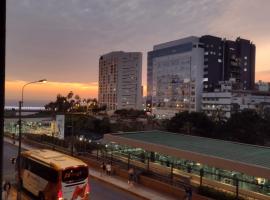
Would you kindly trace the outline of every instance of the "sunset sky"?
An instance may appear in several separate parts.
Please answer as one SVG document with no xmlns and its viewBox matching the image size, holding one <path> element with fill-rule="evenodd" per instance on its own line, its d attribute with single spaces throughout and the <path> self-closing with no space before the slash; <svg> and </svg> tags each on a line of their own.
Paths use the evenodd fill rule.
<svg viewBox="0 0 270 200">
<path fill-rule="evenodd" d="M 20 97 L 22 85 L 27 82 L 47 78 L 49 83 L 30 85 L 25 89 L 25 102 L 39 101 L 44 102 L 52 100 L 59 93 L 64 95 L 71 91 L 83 97 L 97 97 L 98 65 L 98 59 L 100 55 L 116 50 L 131 51 L 143 51 L 143 85 L 146 85 L 146 64 L 147 52 L 156 44 L 173 40 L 192 35 L 197 36 L 208 34 L 234 39 L 239 36 L 246 39 L 250 39 L 256 46 L 256 80 L 262 80 L 270 82 L 270 23 L 269 16 L 270 0 L 265 0 L 128 0 L 7 0 L 7 50 L 6 85 L 6 104 L 18 101 Z"/>
</svg>

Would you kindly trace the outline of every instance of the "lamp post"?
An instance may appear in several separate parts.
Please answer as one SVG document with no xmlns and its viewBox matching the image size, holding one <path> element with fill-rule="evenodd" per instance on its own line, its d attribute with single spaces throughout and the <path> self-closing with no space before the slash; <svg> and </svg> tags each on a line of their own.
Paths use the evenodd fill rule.
<svg viewBox="0 0 270 200">
<path fill-rule="evenodd" d="M 6 0 L 1 0 L 0 3 L 0 200 L 2 200 L 2 194 L 3 168 L 3 152 L 4 144 L 3 140 L 4 134 L 4 114 L 5 94 L 5 67 L 6 47 Z"/>
<path fill-rule="evenodd" d="M 23 84 L 21 96 L 21 101 L 19 101 L 19 137 L 18 154 L 17 164 L 18 170 L 18 191 L 17 200 L 21 200 L 21 180 L 20 182 L 21 176 L 21 172 L 20 168 L 21 166 L 21 144 L 22 134 L 22 130 L 21 117 L 22 119 L 21 113 L 23 104 L 24 90 L 27 85 L 38 83 L 45 83 L 48 81 L 45 79 L 41 79 L 41 80 L 30 82 L 24 85 Z"/>
</svg>

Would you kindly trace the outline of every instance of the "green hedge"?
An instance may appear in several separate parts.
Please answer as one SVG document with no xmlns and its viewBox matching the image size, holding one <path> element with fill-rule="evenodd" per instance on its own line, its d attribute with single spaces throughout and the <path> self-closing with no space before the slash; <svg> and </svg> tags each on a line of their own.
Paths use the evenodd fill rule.
<svg viewBox="0 0 270 200">
<path fill-rule="evenodd" d="M 100 150 L 105 149 L 104 145 L 93 142 L 89 143 L 89 142 L 82 141 L 78 141 L 78 140 L 74 142 L 74 145 L 77 151 L 80 152 L 92 152 L 94 150 L 98 150 L 96 149 Z"/>
<path fill-rule="evenodd" d="M 234 195 L 217 190 L 206 186 L 200 186 L 198 189 L 198 193 L 204 196 L 212 198 L 218 200 L 244 200 L 244 198 L 240 197 L 236 198 L 236 195 Z"/>
<path fill-rule="evenodd" d="M 69 142 L 67 140 L 63 140 L 58 138 L 46 135 L 30 134 L 25 134 L 25 137 L 31 140 L 33 140 L 39 142 L 44 142 L 56 145 L 64 148 L 68 148 L 69 146 Z"/>
<path fill-rule="evenodd" d="M 65 139 L 65 140 L 50 136 L 46 135 L 30 134 L 25 134 L 25 137 L 31 140 L 39 142 L 44 142 L 55 145 L 61 147 L 65 148 L 69 148 L 69 146 L 71 142 L 71 138 Z M 92 151 L 97 149 L 101 150 L 105 148 L 104 145 L 93 142 L 90 143 L 88 142 L 76 140 L 76 138 L 74 138 L 74 146 L 78 152 L 92 152 Z"/>
</svg>

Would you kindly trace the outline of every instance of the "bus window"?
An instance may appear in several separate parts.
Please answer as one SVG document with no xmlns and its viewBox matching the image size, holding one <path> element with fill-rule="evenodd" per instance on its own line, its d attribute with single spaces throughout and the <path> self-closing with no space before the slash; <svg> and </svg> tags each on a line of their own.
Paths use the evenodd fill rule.
<svg viewBox="0 0 270 200">
<path fill-rule="evenodd" d="M 88 168 L 86 167 L 76 167 L 74 168 L 69 168 L 63 171 L 62 176 L 62 181 L 66 183 L 70 183 L 82 181 L 86 179 L 87 177 L 88 179 Z"/>
<path fill-rule="evenodd" d="M 24 162 L 24 168 L 28 170 L 42 178 L 48 181 L 55 183 L 58 181 L 58 172 L 52 168 L 49 167 L 41 164 L 30 159 L 25 158 L 23 164 Z"/>
</svg>

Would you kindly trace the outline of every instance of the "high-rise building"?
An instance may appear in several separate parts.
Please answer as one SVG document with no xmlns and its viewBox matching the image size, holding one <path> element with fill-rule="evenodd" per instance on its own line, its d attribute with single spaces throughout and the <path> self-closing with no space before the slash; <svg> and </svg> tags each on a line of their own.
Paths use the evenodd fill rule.
<svg viewBox="0 0 270 200">
<path fill-rule="evenodd" d="M 147 105 L 151 107 L 154 113 L 161 117 L 171 117 L 177 112 L 186 110 L 191 111 L 201 111 L 201 102 L 202 90 L 211 92 L 220 86 L 219 81 L 225 81 L 234 80 L 239 90 L 250 90 L 254 88 L 255 78 L 255 45 L 248 40 L 237 38 L 236 41 L 232 41 L 209 35 L 199 37 L 189 37 L 174 41 L 169 42 L 154 46 L 153 51 L 148 52 L 147 81 Z"/>
<path fill-rule="evenodd" d="M 128 52 L 119 51 L 115 52 L 112 52 L 101 56 L 99 60 L 99 83 L 98 100 L 100 105 L 107 105 L 107 110 L 128 109 L 141 109 L 141 105 L 142 99 L 141 91 L 142 63 L 142 53 L 138 52 Z"/>
<path fill-rule="evenodd" d="M 162 118 L 170 117 L 179 111 L 200 111 L 200 102 L 203 85 L 203 71 L 204 51 L 200 44 L 198 37 L 188 37 L 182 39 L 161 44 L 154 46 L 153 51 L 148 52 L 147 86 L 147 105 L 151 104 L 153 113 Z"/>
<path fill-rule="evenodd" d="M 228 81 L 234 79 L 238 85 L 239 89 L 248 90 L 254 89 L 255 79 L 255 45 L 248 40 L 238 38 L 234 41 L 228 40 L 213 36 L 205 35 L 200 38 L 200 41 L 204 48 L 204 77 L 209 80 L 205 83 L 205 91 L 212 91 L 218 86 L 220 81 Z"/>
</svg>

